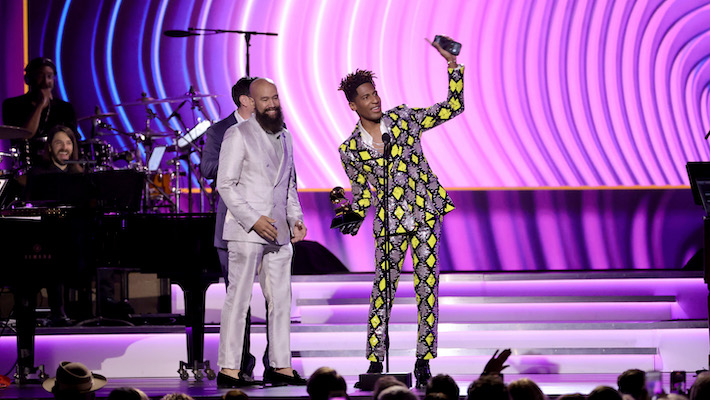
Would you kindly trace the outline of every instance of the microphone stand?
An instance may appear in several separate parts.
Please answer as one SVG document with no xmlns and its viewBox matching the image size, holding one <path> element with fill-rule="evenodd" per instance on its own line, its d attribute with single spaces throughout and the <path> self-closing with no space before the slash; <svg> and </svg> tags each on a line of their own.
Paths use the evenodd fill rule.
<svg viewBox="0 0 710 400">
<path fill-rule="evenodd" d="M 278 36 L 278 33 L 253 31 L 231 30 L 218 29 L 200 28 L 195 28 L 189 27 L 187 31 L 172 30 L 163 32 L 165 35 L 171 37 L 183 37 L 205 35 L 210 35 L 226 33 L 238 33 L 244 35 L 246 46 L 246 75 L 250 77 L 250 50 L 249 52 L 251 36 L 255 35 Z"/>
<path fill-rule="evenodd" d="M 385 347 L 385 372 L 389 374 L 389 347 L 390 343 L 389 336 L 389 324 L 392 305 L 391 274 L 390 244 L 389 203 L 389 170 L 391 147 L 391 139 L 389 133 L 385 133 L 381 136 L 384 143 L 383 165 L 384 169 L 383 177 L 384 191 L 383 195 L 384 205 L 384 251 L 385 261 L 384 266 L 385 270 L 385 283 L 386 287 L 385 294 L 385 325 L 384 329 Z"/>
<path fill-rule="evenodd" d="M 389 354 L 390 341 L 389 336 L 389 325 L 392 306 L 391 269 L 391 259 L 390 255 L 391 249 L 390 236 L 389 209 L 389 179 L 389 168 L 391 164 L 391 138 L 389 133 L 383 133 L 382 138 L 384 144 L 383 163 L 384 170 L 383 179 L 384 191 L 383 195 L 384 219 L 384 264 L 385 276 L 384 276 L 386 288 L 384 305 L 385 309 L 384 327 L 385 353 L 385 368 L 384 373 L 368 373 L 360 375 L 356 387 L 362 390 L 373 390 L 376 380 L 385 375 L 392 376 L 410 388 L 412 383 L 412 377 L 411 373 L 390 373 L 389 363 L 390 359 Z"/>
</svg>

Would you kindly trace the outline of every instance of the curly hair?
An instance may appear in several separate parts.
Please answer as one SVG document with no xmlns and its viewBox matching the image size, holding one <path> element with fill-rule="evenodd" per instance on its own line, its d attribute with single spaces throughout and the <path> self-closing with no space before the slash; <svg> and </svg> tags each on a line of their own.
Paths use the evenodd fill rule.
<svg viewBox="0 0 710 400">
<path fill-rule="evenodd" d="M 372 71 L 358 69 L 353 73 L 349 74 L 341 80 L 339 90 L 343 91 L 348 101 L 353 102 L 357 95 L 357 89 L 361 84 L 370 83 L 375 87 L 374 80 L 376 77 Z"/>
</svg>

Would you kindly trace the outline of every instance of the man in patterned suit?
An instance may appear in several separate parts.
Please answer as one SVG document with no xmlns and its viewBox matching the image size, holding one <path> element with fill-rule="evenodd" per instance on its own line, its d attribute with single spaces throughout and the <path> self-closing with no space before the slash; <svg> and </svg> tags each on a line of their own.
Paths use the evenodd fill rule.
<svg viewBox="0 0 710 400">
<path fill-rule="evenodd" d="M 419 387 L 425 385 L 430 375 L 429 360 L 437 356 L 438 286 L 438 253 L 443 215 L 454 209 L 453 203 L 433 172 L 424 156 L 420 139 L 423 132 L 463 113 L 463 66 L 457 64 L 455 56 L 434 43 L 432 44 L 448 62 L 449 88 L 447 100 L 427 108 L 410 108 L 404 105 L 382 112 L 380 100 L 373 81 L 374 75 L 369 71 L 358 70 L 342 80 L 340 88 L 345 94 L 351 109 L 359 115 L 359 121 L 353 133 L 339 148 L 342 164 L 351 182 L 353 197 L 352 210 L 364 217 L 372 201 L 369 185 L 377 191 L 377 210 L 373 224 L 376 247 L 375 254 L 376 268 L 368 322 L 367 358 L 371 363 L 367 373 L 380 373 L 385 352 L 385 325 L 389 318 L 386 302 L 385 271 L 387 267 L 385 248 L 385 216 L 388 220 L 389 230 L 390 286 L 393 299 L 406 250 L 410 245 L 414 268 L 414 280 L 419 317 L 418 338 L 414 373 Z M 385 150 L 386 134 L 391 141 L 388 147 L 389 170 L 385 189 Z M 344 233 L 356 234 L 360 223 L 342 229 Z M 384 196 L 388 196 L 388 210 L 384 209 Z"/>
</svg>

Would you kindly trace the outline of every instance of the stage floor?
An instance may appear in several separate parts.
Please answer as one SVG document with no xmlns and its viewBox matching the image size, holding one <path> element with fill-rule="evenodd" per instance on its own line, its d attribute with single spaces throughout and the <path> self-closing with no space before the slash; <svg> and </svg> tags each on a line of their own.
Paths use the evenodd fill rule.
<svg viewBox="0 0 710 400">
<path fill-rule="evenodd" d="M 464 399 L 468 385 L 475 379 L 496 349 L 512 348 L 504 381 L 509 382 L 524 377 L 532 378 L 550 398 L 569 393 L 588 393 L 598 385 L 616 386 L 617 375 L 629 368 L 663 371 L 664 387 L 668 391 L 670 371 L 686 371 L 688 388 L 695 379 L 695 370 L 708 368 L 707 288 L 700 273 L 681 271 L 617 271 L 531 274 L 442 274 L 440 291 L 439 354 L 431 363 L 432 374 L 448 373 L 458 382 Z M 186 359 L 185 328 L 169 326 L 39 328 L 35 342 L 35 365 L 43 365 L 51 377 L 60 361 L 81 361 L 93 371 L 109 378 L 109 384 L 97 393 L 98 398 L 106 398 L 113 388 L 125 386 L 137 387 L 156 400 L 168 393 L 183 392 L 197 399 L 219 398 L 229 390 L 217 388 L 216 381 L 196 381 L 192 374 L 186 382 L 179 379 L 177 371 L 180 360 Z M 353 389 L 359 374 L 367 370 L 368 362 L 364 357 L 365 323 L 372 277 L 363 275 L 295 277 L 291 336 L 292 364 L 305 377 L 323 365 L 333 367 L 346 378 L 351 398 L 366 399 L 372 394 Z M 417 329 L 414 295 L 410 277 L 402 277 L 393 309 L 390 331 L 392 342 L 390 371 L 410 373 L 414 364 Z M 224 291 L 224 286 L 214 285 L 207 293 L 205 356 L 216 370 L 219 327 L 212 322 L 218 319 Z M 250 397 L 262 399 L 304 399 L 308 397 L 304 387 L 269 387 L 245 389 Z M 1 399 L 52 398 L 40 385 L 13 385 L 0 391 Z M 11 326 L 0 339 L 0 374 L 11 370 L 16 354 L 16 340 Z M 265 326 L 256 323 L 252 328 L 252 353 L 261 359 L 266 343 Z M 264 366 L 256 365 L 255 376 L 261 377 Z M 254 312 L 262 299 L 252 303 Z M 174 289 L 173 296 L 180 299 L 180 293 Z M 172 311 L 180 312 L 178 303 Z"/>
<path fill-rule="evenodd" d="M 126 386 L 138 388 L 142 390 L 153 399 L 159 399 L 167 393 L 186 393 L 196 399 L 212 399 L 221 398 L 229 389 L 218 388 L 216 381 L 205 380 L 200 383 L 194 380 L 182 381 L 178 378 L 145 378 L 141 379 L 110 379 L 107 385 L 97 392 L 97 398 L 106 398 L 113 389 Z M 551 399 L 563 394 L 574 393 L 581 393 L 586 394 L 599 385 L 604 385 L 616 388 L 616 374 L 560 374 L 528 375 L 511 374 L 504 377 L 507 383 L 525 377 L 534 380 Z M 281 387 L 254 387 L 242 389 L 249 397 L 262 400 L 307 399 L 306 387 L 288 386 Z M 0 396 L 4 399 L 37 399 L 52 398 L 51 393 L 46 392 L 39 383 L 20 386 L 14 385 L 0 391 Z M 353 387 L 357 380 L 357 376 L 345 376 L 348 386 L 348 394 L 351 399 L 368 399 L 372 396 L 372 392 L 358 390 Z M 457 375 L 453 377 L 461 388 L 461 397 L 465 399 L 468 386 L 477 376 L 471 376 Z M 688 387 L 695 381 L 694 373 L 688 375 Z M 664 386 L 668 386 L 669 374 L 664 374 Z M 413 389 L 422 399 L 424 395 L 423 390 Z"/>
<path fill-rule="evenodd" d="M 220 397 L 231 389 L 218 388 L 215 381 L 206 380 L 199 382 L 192 380 L 182 381 L 178 378 L 145 378 L 141 379 L 110 379 L 107 385 L 97 392 L 97 398 L 106 398 L 113 389 L 121 387 L 134 387 L 142 390 L 153 399 L 159 399 L 166 394 L 179 392 L 188 394 L 196 399 L 216 399 Z M 616 388 L 617 374 L 507 374 L 505 378 L 506 383 L 525 377 L 531 379 L 537 383 L 548 397 L 555 398 L 563 394 L 576 393 L 587 394 L 597 386 L 604 385 Z M 305 387 L 284 386 L 286 387 L 254 387 L 241 389 L 250 397 L 261 400 L 308 399 L 308 395 Z M 37 399 L 52 398 L 51 394 L 43 390 L 40 384 L 30 384 L 21 386 L 13 385 L 5 389 L 0 389 L 0 397 L 4 399 Z M 349 397 L 354 400 L 358 399 L 362 400 L 371 398 L 372 392 L 355 389 L 354 385 L 357 381 L 357 376 L 346 376 Z M 478 376 L 470 375 L 453 375 L 460 388 L 462 400 L 466 398 L 467 386 Z M 688 377 L 687 385 L 688 389 L 695 379 L 695 374 L 690 373 Z M 664 388 L 669 386 L 669 374 L 664 373 Z M 424 397 L 424 390 L 412 389 L 418 394 L 420 398 Z"/>
</svg>

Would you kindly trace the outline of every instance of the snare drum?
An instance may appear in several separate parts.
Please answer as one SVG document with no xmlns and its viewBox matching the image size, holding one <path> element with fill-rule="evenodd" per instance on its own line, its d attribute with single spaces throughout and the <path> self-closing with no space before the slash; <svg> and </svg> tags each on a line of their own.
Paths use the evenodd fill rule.
<svg viewBox="0 0 710 400">
<path fill-rule="evenodd" d="M 157 171 L 148 173 L 148 192 L 150 199 L 154 200 L 164 198 L 165 195 L 170 196 L 173 194 L 173 182 L 176 175 L 172 172 L 167 172 Z"/>
<path fill-rule="evenodd" d="M 79 151 L 80 159 L 88 161 L 96 161 L 92 168 L 93 170 L 97 171 L 113 169 L 113 153 L 112 146 L 101 139 L 97 138 L 93 138 L 79 143 Z"/>
</svg>

